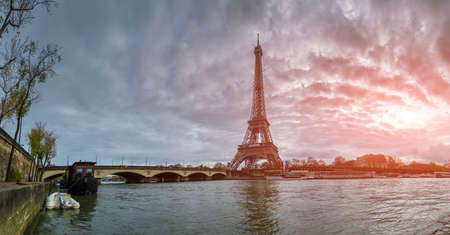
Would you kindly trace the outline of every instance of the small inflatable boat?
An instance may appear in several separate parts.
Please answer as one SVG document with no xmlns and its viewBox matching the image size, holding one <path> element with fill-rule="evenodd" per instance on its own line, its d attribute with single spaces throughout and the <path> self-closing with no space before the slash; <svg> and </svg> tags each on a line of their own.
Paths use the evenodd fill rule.
<svg viewBox="0 0 450 235">
<path fill-rule="evenodd" d="M 56 192 L 51 194 L 47 197 L 46 204 L 46 208 L 49 209 L 60 209 L 75 208 L 79 208 L 80 204 L 69 195 L 71 194 Z"/>
</svg>

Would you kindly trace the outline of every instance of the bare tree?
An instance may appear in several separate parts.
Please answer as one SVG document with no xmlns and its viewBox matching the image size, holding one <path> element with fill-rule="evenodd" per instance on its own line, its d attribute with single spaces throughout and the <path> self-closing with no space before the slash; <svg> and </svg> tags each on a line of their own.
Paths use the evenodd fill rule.
<svg viewBox="0 0 450 235">
<path fill-rule="evenodd" d="M 38 52 L 37 45 L 34 41 L 31 41 L 24 47 L 20 61 L 20 65 L 17 69 L 16 73 L 20 76 L 20 81 L 11 96 L 14 101 L 14 115 L 16 119 L 16 127 L 13 144 L 11 146 L 11 150 L 8 163 L 6 180 L 9 180 L 8 174 L 11 168 L 11 164 L 13 160 L 14 152 L 18 135 L 23 117 L 27 114 L 31 106 L 39 97 L 39 92 L 37 88 L 37 85 L 46 81 L 48 77 L 54 75 L 54 71 L 53 68 L 56 63 L 60 62 L 61 58 L 58 47 L 54 45 L 48 45 Z"/>
<path fill-rule="evenodd" d="M 33 10 L 39 6 L 42 6 L 46 8 L 49 13 L 51 8 L 55 4 L 54 0 L 2 0 L 0 3 L 0 39 L 4 39 L 7 34 L 11 32 L 16 32 L 11 41 L 9 48 L 4 51 L 11 53 L 2 53 L 3 60 L 0 66 L 0 71 L 9 67 L 12 63 L 17 62 L 18 53 L 16 53 L 17 39 L 20 33 L 18 30 L 24 25 L 32 22 L 34 18 L 33 14 Z"/>
<path fill-rule="evenodd" d="M 30 23 L 34 18 L 32 13 L 35 8 L 39 6 L 44 6 L 48 12 L 54 3 L 54 0 L 4 0 L 0 2 L 0 38 L 1 38 L 10 31 L 9 28 L 18 29 L 25 24 Z"/>
<path fill-rule="evenodd" d="M 12 118 L 13 115 L 14 105 L 13 95 L 18 87 L 21 81 L 21 76 L 17 75 L 17 70 L 20 65 L 21 64 L 17 63 L 17 59 L 24 50 L 25 43 L 24 45 L 19 39 L 15 38 L 10 41 L 10 42 L 1 53 L 2 53 L 5 61 L 9 58 L 14 58 L 7 65 L 0 68 L 0 125 L 3 120 Z"/>
<path fill-rule="evenodd" d="M 39 7 L 44 7 L 49 12 L 52 7 L 56 5 L 54 0 L 0 0 L 0 45 L 5 47 L 0 53 L 0 74 L 1 78 L 0 83 L 0 125 L 3 120 L 13 118 L 14 102 L 12 99 L 12 95 L 19 82 L 19 76 L 15 73 L 21 62 L 19 58 L 27 42 L 23 43 L 19 40 L 21 27 L 29 23 L 34 19 L 33 10 Z"/>
</svg>

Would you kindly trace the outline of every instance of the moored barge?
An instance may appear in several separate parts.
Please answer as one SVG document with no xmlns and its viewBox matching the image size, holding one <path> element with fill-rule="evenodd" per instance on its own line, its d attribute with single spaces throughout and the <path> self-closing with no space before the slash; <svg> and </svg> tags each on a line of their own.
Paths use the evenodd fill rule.
<svg viewBox="0 0 450 235">
<path fill-rule="evenodd" d="M 95 166 L 96 162 L 85 162 L 79 161 L 70 166 L 67 173 L 68 177 L 67 182 L 68 189 L 68 193 L 78 195 L 85 195 L 94 194 L 97 192 L 98 184 L 95 178 Z"/>
</svg>

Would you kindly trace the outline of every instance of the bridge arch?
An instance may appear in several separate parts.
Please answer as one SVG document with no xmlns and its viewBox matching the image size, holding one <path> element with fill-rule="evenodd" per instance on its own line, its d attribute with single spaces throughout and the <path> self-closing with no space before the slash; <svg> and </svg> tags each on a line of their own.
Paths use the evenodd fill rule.
<svg viewBox="0 0 450 235">
<path fill-rule="evenodd" d="M 135 172 L 125 171 L 120 171 L 116 172 L 111 172 L 110 175 L 115 175 L 123 177 L 125 179 L 126 183 L 144 183 L 146 177 L 143 175 Z"/>
<path fill-rule="evenodd" d="M 63 175 L 64 175 L 65 171 L 63 170 L 59 170 L 57 171 L 45 171 L 43 175 L 43 180 L 45 181 L 49 181 L 57 178 Z"/>
<path fill-rule="evenodd" d="M 178 175 L 184 177 L 182 176 L 186 176 L 186 171 L 176 170 L 155 170 L 157 171 L 152 171 L 150 175 L 149 173 L 149 177 L 153 177 L 163 174 L 173 174 Z"/>
<path fill-rule="evenodd" d="M 202 172 L 194 172 L 188 175 L 188 177 L 189 181 L 199 181 L 206 180 L 208 179 L 208 175 Z"/>
<path fill-rule="evenodd" d="M 226 174 L 222 173 L 216 173 L 214 174 L 213 174 L 211 178 L 213 179 L 211 180 L 222 180 L 226 178 Z"/>
<path fill-rule="evenodd" d="M 182 181 L 183 176 L 180 174 L 176 172 L 169 171 L 165 171 L 156 174 L 152 176 L 152 182 L 178 182 Z"/>
<path fill-rule="evenodd" d="M 64 174 L 64 172 L 60 172 L 62 173 L 56 173 L 45 177 L 43 180 L 47 182 L 50 181 L 51 181 L 58 178 L 58 177 L 62 177 Z"/>
</svg>

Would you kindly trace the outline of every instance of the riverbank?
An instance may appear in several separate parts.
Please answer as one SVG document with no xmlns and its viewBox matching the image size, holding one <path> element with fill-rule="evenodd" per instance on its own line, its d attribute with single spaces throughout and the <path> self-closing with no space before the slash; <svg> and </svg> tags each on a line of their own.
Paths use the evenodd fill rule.
<svg viewBox="0 0 450 235">
<path fill-rule="evenodd" d="M 52 184 L 48 183 L 32 183 L 23 185 L 19 185 L 15 183 L 0 183 L 0 234 L 23 234 L 26 230 L 28 226 L 32 223 L 34 218 L 38 215 L 44 203 L 52 188 Z"/>
</svg>

